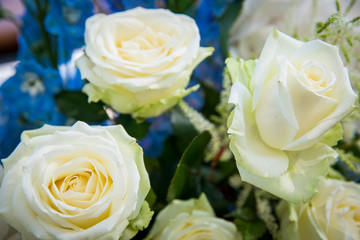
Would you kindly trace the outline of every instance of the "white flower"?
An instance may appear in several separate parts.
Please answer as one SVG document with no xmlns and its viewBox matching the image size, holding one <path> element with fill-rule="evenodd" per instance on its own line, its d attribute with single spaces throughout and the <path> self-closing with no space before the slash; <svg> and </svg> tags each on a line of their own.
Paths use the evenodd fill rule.
<svg viewBox="0 0 360 240">
<path fill-rule="evenodd" d="M 235 108 L 228 121 L 230 138 L 230 147 L 235 156 L 242 179 L 289 201 L 297 202 L 309 200 L 313 195 L 320 175 L 326 175 L 328 167 L 327 158 L 333 159 L 337 156 L 336 152 L 327 145 L 334 145 L 341 136 L 341 127 L 334 128 L 334 135 L 327 134 L 325 139 L 321 140 L 325 133 L 331 129 L 345 116 L 351 111 L 357 97 L 351 87 L 347 71 L 342 62 L 337 48 L 324 42 L 317 40 L 304 43 L 275 30 L 269 36 L 254 71 L 254 64 L 242 70 L 241 62 L 237 65 L 235 60 L 228 60 L 228 67 L 234 82 L 231 91 L 229 102 L 235 104 Z M 240 75 L 243 71 L 253 72 L 252 78 Z"/>
<path fill-rule="evenodd" d="M 134 9 L 109 15 L 97 14 L 87 20 L 85 34 L 85 50 L 86 54 L 77 61 L 82 77 L 87 79 L 90 83 L 85 85 L 83 91 L 87 93 L 90 101 L 97 101 L 101 100 L 110 105 L 116 110 L 122 113 L 130 113 L 135 117 L 152 117 L 160 114 L 174 105 L 185 96 L 198 87 L 185 90 L 189 82 L 190 75 L 197 64 L 212 53 L 213 48 L 200 48 L 200 36 L 195 21 L 186 15 L 176 14 L 164 9 L 144 9 L 139 7 Z"/>
<path fill-rule="evenodd" d="M 277 211 L 281 221 L 282 227 L 281 231 L 284 239 L 305 240 L 311 239 L 318 240 L 338 240 L 342 239 L 351 240 L 356 240 L 360 239 L 360 186 L 352 182 L 346 182 L 337 180 L 323 179 L 319 185 L 319 193 L 307 204 L 303 204 L 296 206 L 283 202 L 278 206 Z"/>
<path fill-rule="evenodd" d="M 7 224 L 4 220 L 0 219 L 0 239 L 12 240 L 16 240 L 21 239 L 19 233 L 15 231 L 12 227 Z M 4 172 L 4 171 L 3 167 L 0 163 L 0 186 L 3 178 Z"/>
<path fill-rule="evenodd" d="M 192 199 L 184 201 L 182 200 L 174 200 L 159 213 L 151 230 L 146 239 L 149 240 L 200 240 L 204 239 L 209 240 L 238 240 L 242 239 L 241 235 L 237 232 L 236 226 L 232 223 L 223 219 L 216 217 L 212 208 L 204 194 L 202 194 L 199 199 Z"/>
<path fill-rule="evenodd" d="M 142 149 L 125 131 L 122 126 L 91 127 L 82 122 L 77 122 L 73 127 L 59 127 L 46 125 L 39 129 L 24 132 L 21 137 L 22 141 L 13 153 L 3 161 L 5 172 L 4 178 L 0 189 L 0 216 L 19 232 L 24 239 L 130 239 L 138 230 L 147 226 L 152 215 L 147 204 L 144 200 L 150 188 L 148 176 L 143 163 Z"/>
<path fill-rule="evenodd" d="M 287 34 L 292 36 L 296 36 L 300 38 L 314 39 L 316 28 L 316 23 L 320 21 L 324 23 L 332 14 L 336 12 L 336 6 L 335 1 L 325 0 L 276 0 L 272 1 L 262 0 L 245 0 L 241 12 L 239 16 L 231 28 L 229 41 L 230 49 L 233 55 L 246 59 L 258 57 L 268 35 L 272 30 L 275 27 Z M 346 19 L 350 20 L 359 15 L 359 4 L 356 4 L 346 16 Z M 341 0 L 340 4 L 344 13 L 351 0 Z"/>
</svg>

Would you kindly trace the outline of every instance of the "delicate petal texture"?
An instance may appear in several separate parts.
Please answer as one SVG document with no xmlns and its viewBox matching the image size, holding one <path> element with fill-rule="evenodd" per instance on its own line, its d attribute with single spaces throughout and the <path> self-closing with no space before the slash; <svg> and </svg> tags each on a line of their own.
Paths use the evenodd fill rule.
<svg viewBox="0 0 360 240">
<path fill-rule="evenodd" d="M 333 240 L 342 239 L 355 240 L 360 238 L 360 201 L 359 196 L 360 190 L 360 186 L 352 182 L 345 182 L 337 180 L 323 179 L 319 183 L 318 194 L 311 200 L 311 204 L 304 204 L 296 206 L 283 203 L 277 208 L 277 212 L 281 220 L 281 231 L 284 239 L 294 239 L 303 240 L 308 239 Z"/>
<path fill-rule="evenodd" d="M 286 62 L 285 66 L 280 64 L 277 75 L 272 78 L 265 84 L 263 93 L 259 101 L 255 114 L 256 121 L 261 137 L 266 144 L 274 148 L 280 149 L 286 146 L 291 141 L 294 139 L 299 129 L 298 123 L 291 101 L 291 93 L 289 92 L 289 88 L 287 80 L 288 72 Z"/>
<path fill-rule="evenodd" d="M 236 157 L 238 164 L 251 173 L 263 177 L 277 177 L 286 172 L 289 162 L 288 158 L 284 152 L 270 147 L 263 142 L 257 130 L 255 120 L 251 110 L 251 96 L 247 89 L 243 85 L 236 81 L 232 88 L 229 101 L 231 103 L 239 102 L 243 105 L 236 105 L 233 114 L 233 119 L 228 119 L 232 124 L 227 132 L 236 134 L 230 135 L 230 148 Z"/>
<path fill-rule="evenodd" d="M 41 129 L 23 132 L 21 143 L 9 158 L 4 160 L 5 174 L 0 190 L 0 214 L 7 222 L 20 232 L 23 238 L 30 239 L 119 239 L 127 227 L 131 227 L 134 234 L 148 225 L 152 214 L 148 207 L 143 208 L 145 198 L 150 188 L 149 179 L 143 161 L 142 150 L 120 125 L 105 127 L 91 127 L 81 121 L 70 127 L 58 127 L 46 125 Z M 131 224 L 135 219 L 142 224 Z"/>
<path fill-rule="evenodd" d="M 258 187 L 265 189 L 277 196 L 291 202 L 305 202 L 312 198 L 316 192 L 316 188 L 319 181 L 319 176 L 323 176 L 327 174 L 328 170 L 328 158 L 333 159 L 337 157 L 337 152 L 324 144 L 319 143 L 306 150 L 295 152 L 287 152 L 290 164 L 289 167 L 285 173 L 279 177 L 269 178 L 258 177 L 249 173 L 238 164 L 237 166 L 243 181 L 251 183 Z"/>
<path fill-rule="evenodd" d="M 199 31 L 194 21 L 185 15 L 175 14 L 163 9 L 144 9 L 140 7 L 134 9 L 109 15 L 97 14 L 87 20 L 85 35 L 85 54 L 76 62 L 83 78 L 87 79 L 90 83 L 85 86 L 84 90 L 89 96 L 89 101 L 96 101 L 103 100 L 121 113 L 131 113 L 135 117 L 151 117 L 156 116 L 173 106 L 181 99 L 191 91 L 184 91 L 189 82 L 190 76 L 195 67 L 205 58 L 212 54 L 213 48 L 201 48 Z"/>
<path fill-rule="evenodd" d="M 263 88 L 265 83 L 273 77 L 277 72 L 277 66 L 280 62 L 275 60 L 277 56 L 287 56 L 291 54 L 303 43 L 274 29 L 269 36 L 262 51 L 254 72 L 253 79 L 255 86 L 253 104 L 253 109 L 255 109 L 259 100 L 261 92 Z"/>
<path fill-rule="evenodd" d="M 202 194 L 199 199 L 192 199 L 185 201 L 179 200 L 175 200 L 172 202 L 161 211 L 156 218 L 155 222 L 146 239 L 149 240 L 166 240 L 170 239 L 177 240 L 200 240 L 204 239 L 211 240 L 238 240 L 242 239 L 241 235 L 237 232 L 235 225 L 232 223 L 216 217 L 212 208 L 204 194 Z"/>
<path fill-rule="evenodd" d="M 274 29 L 270 34 L 255 68 L 251 74 L 248 70 L 253 60 L 248 61 L 229 59 L 226 62 L 233 84 L 229 100 L 235 107 L 228 120 L 228 131 L 230 139 L 230 147 L 235 157 L 240 174 L 243 180 L 253 184 L 289 201 L 295 202 L 308 201 L 315 193 L 319 177 L 327 174 L 328 160 L 334 160 L 338 154 L 325 144 L 334 145 L 341 137 L 341 130 L 330 133 L 326 133 L 335 127 L 352 109 L 357 97 L 351 87 L 347 71 L 342 62 L 337 48 L 333 46 L 318 40 L 305 43 L 294 39 Z"/>
</svg>

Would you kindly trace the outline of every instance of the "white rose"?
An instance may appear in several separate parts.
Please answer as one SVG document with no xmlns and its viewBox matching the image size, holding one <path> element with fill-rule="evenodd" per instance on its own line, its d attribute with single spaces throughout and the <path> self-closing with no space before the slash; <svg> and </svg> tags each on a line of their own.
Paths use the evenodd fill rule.
<svg viewBox="0 0 360 240">
<path fill-rule="evenodd" d="M 336 6 L 335 1 L 329 0 L 298 0 L 294 1 L 290 0 L 277 0 L 273 1 L 261 0 L 245 0 L 241 11 L 237 19 L 233 25 L 230 32 L 229 45 L 230 50 L 234 56 L 240 57 L 244 59 L 257 58 L 259 55 L 267 37 L 274 27 L 275 27 L 287 34 L 292 36 L 296 36 L 300 38 L 314 39 L 316 28 L 316 23 L 320 21 L 324 23 L 332 14 L 336 12 Z M 346 19 L 349 20 L 359 15 L 359 10 L 360 4 L 356 4 L 346 15 Z M 351 0 L 339 0 L 344 13 Z"/>
<path fill-rule="evenodd" d="M 341 127 L 334 128 L 334 134 L 327 133 L 326 138 L 320 139 L 325 133 L 331 129 L 345 116 L 351 111 L 357 98 L 351 87 L 347 71 L 342 62 L 337 48 L 324 42 L 317 40 L 303 43 L 273 29 L 268 39 L 257 63 L 252 65 L 254 69 L 242 66 L 243 62 L 237 62 L 233 59 L 227 60 L 229 70 L 234 82 L 231 91 L 229 102 L 236 105 L 228 121 L 230 138 L 230 147 L 235 156 L 242 179 L 289 201 L 296 202 L 308 200 L 314 195 L 319 176 L 327 175 L 328 163 L 327 158 L 335 158 L 338 154 L 327 145 L 335 145 L 341 136 Z M 252 76 L 244 77 L 241 72 L 250 72 Z"/>
<path fill-rule="evenodd" d="M 190 75 L 197 64 L 212 53 L 213 48 L 201 48 L 199 31 L 194 20 L 185 15 L 175 14 L 165 9 L 144 9 L 139 7 L 134 9 L 109 15 L 97 14 L 87 20 L 85 34 L 85 55 L 76 62 L 83 77 L 91 83 L 85 85 L 83 91 L 89 95 L 89 101 L 97 101 L 101 100 L 110 105 L 116 110 L 122 113 L 130 113 L 135 117 L 151 117 L 159 115 L 176 104 L 180 100 L 192 91 L 197 89 L 197 87 L 185 90 L 189 82 Z"/>
<path fill-rule="evenodd" d="M 12 240 L 16 240 L 21 239 L 19 233 L 5 222 L 4 220 L 0 219 L 0 239 Z M 4 171 L 3 167 L 0 163 L 0 186 L 3 178 L 4 172 Z"/>
<path fill-rule="evenodd" d="M 39 129 L 23 132 L 20 144 L 10 156 L 3 161 L 5 172 L 4 178 L 0 189 L 0 216 L 18 231 L 24 239 L 130 239 L 138 230 L 147 226 L 152 215 L 147 204 L 144 200 L 150 188 L 148 176 L 144 166 L 141 147 L 125 131 L 122 126 L 92 127 L 82 122 L 77 122 L 73 127 L 59 127 L 46 125 Z"/>
<path fill-rule="evenodd" d="M 237 232 L 236 226 L 231 222 L 216 217 L 214 212 L 205 195 L 203 193 L 199 199 L 192 199 L 184 201 L 182 200 L 174 200 L 159 213 L 151 230 L 146 239 L 149 240 L 199 240 L 203 239 L 210 240 L 238 240 L 242 239 L 241 235 Z"/>
<path fill-rule="evenodd" d="M 337 180 L 323 179 L 319 185 L 319 193 L 307 204 L 303 204 L 296 206 L 283 202 L 277 207 L 277 212 L 281 220 L 281 231 L 284 239 L 308 240 L 308 239 L 317 240 L 338 240 L 342 239 L 351 240 L 356 240 L 360 239 L 360 186 L 352 182 L 346 182 Z"/>
</svg>

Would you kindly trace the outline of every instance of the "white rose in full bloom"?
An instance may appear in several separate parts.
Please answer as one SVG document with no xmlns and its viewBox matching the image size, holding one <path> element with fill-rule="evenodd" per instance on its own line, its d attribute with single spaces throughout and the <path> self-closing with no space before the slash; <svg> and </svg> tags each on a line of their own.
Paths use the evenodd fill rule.
<svg viewBox="0 0 360 240">
<path fill-rule="evenodd" d="M 155 222 L 146 239 L 149 240 L 202 240 L 204 239 L 209 240 L 238 240 L 242 239 L 241 235 L 237 231 L 236 226 L 231 222 L 216 217 L 214 212 L 205 195 L 202 194 L 199 199 L 181 200 L 174 200 L 160 212 L 156 218 Z"/>
<path fill-rule="evenodd" d="M 299 38 L 314 39 L 316 31 L 316 23 L 320 21 L 324 23 L 332 14 L 336 12 L 336 2 L 332 0 L 275 0 L 271 1 L 263 0 L 245 0 L 241 12 L 233 25 L 230 32 L 229 44 L 229 48 L 233 56 L 237 56 L 244 59 L 257 58 L 260 54 L 262 48 L 268 35 L 274 27 L 289 35 L 298 37 Z M 345 16 L 348 21 L 359 15 L 360 5 L 358 0 L 354 7 Z M 343 13 L 352 0 L 339 0 Z"/>
<path fill-rule="evenodd" d="M 193 70 L 203 59 L 212 54 L 214 48 L 201 48 L 199 31 L 194 20 L 185 15 L 176 14 L 164 9 L 145 9 L 138 7 L 134 9 L 109 15 L 99 14 L 94 15 L 86 21 L 85 40 L 85 55 L 78 60 L 77 64 L 82 76 L 90 82 L 84 86 L 83 91 L 89 95 L 89 101 L 97 101 L 101 100 L 108 104 L 120 113 L 130 113 L 135 117 L 144 118 L 157 116 L 174 105 L 197 87 L 186 89 Z"/>
<path fill-rule="evenodd" d="M 343 65 L 337 47 L 318 40 L 307 42 L 302 42 L 292 38 L 274 29 L 267 41 L 258 61 L 238 62 L 234 59 L 227 60 L 228 67 L 233 83 L 229 100 L 235 107 L 228 121 L 230 140 L 230 148 L 235 156 L 242 180 L 250 183 L 291 202 L 307 201 L 314 195 L 319 176 L 327 175 L 328 165 L 328 158 L 333 159 L 337 157 L 337 153 L 327 145 L 335 145 L 341 136 L 341 128 L 336 124 L 352 110 L 357 97 L 351 87 L 347 70 Z"/>
<path fill-rule="evenodd" d="M 129 239 L 136 234 L 138 230 L 147 226 L 152 215 L 148 205 L 144 200 L 150 188 L 149 179 L 143 163 L 142 148 L 125 131 L 121 125 L 104 127 L 99 126 L 91 127 L 82 122 L 77 122 L 74 126 L 70 127 L 45 126 L 39 129 L 24 132 L 21 137 L 21 142 L 15 150 L 8 158 L 3 160 L 5 172 L 0 191 L 0 216 L 19 232 L 24 239 L 123 239 Z"/>
<path fill-rule="evenodd" d="M 277 213 L 281 220 L 281 230 L 283 239 L 302 240 L 343 240 L 356 240 L 360 239 L 360 186 L 352 182 L 346 182 L 337 180 L 323 179 L 319 185 L 318 194 L 307 204 L 303 204 L 296 206 L 283 202 L 277 207 Z"/>
</svg>

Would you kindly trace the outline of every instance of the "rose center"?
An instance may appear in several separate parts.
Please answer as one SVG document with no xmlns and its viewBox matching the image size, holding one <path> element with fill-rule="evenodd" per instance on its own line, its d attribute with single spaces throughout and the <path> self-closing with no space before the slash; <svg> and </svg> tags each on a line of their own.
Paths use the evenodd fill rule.
<svg viewBox="0 0 360 240">
<path fill-rule="evenodd" d="M 330 91 L 332 86 L 335 84 L 336 80 L 335 74 L 332 71 L 328 70 L 326 66 L 315 61 L 311 60 L 305 62 L 302 66 L 301 73 L 300 73 L 303 77 L 303 83 L 314 91 L 321 94 L 325 94 Z"/>
<path fill-rule="evenodd" d="M 131 50 L 129 49 L 136 50 L 149 50 L 154 49 L 160 47 L 168 42 L 169 38 L 169 36 L 168 35 L 161 32 L 156 32 L 152 29 L 148 27 L 146 27 L 144 31 L 143 30 L 141 34 L 135 36 L 129 40 L 123 41 L 117 43 L 117 47 L 123 50 L 126 49 Z"/>
<path fill-rule="evenodd" d="M 64 190 L 61 192 L 66 192 L 69 190 L 74 191 L 72 192 L 77 192 L 82 193 L 80 192 L 85 192 L 86 186 L 88 181 L 91 176 L 92 173 L 88 171 L 85 171 L 85 172 L 73 174 L 73 175 L 66 176 L 66 177 L 63 182 L 64 186 L 62 190 Z"/>
</svg>

